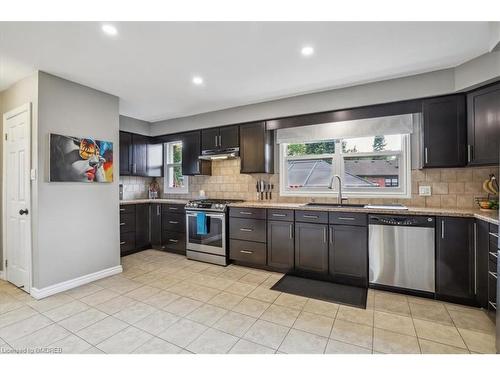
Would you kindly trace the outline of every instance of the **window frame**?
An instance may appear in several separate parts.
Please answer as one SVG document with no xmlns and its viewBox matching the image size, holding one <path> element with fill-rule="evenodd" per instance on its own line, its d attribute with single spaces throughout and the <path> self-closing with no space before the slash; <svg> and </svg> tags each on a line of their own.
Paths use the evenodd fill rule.
<svg viewBox="0 0 500 375">
<path fill-rule="evenodd" d="M 336 170 L 340 176 L 344 176 L 345 168 L 344 159 L 349 157 L 356 156 L 358 157 L 380 155 L 400 155 L 400 171 L 399 175 L 400 187 L 396 188 L 391 187 L 375 188 L 354 188 L 345 186 L 343 177 L 342 196 L 346 198 L 387 198 L 406 199 L 411 198 L 411 147 L 409 134 L 402 134 L 401 151 L 395 151 L 364 152 L 348 153 L 342 153 L 341 147 L 336 146 L 334 154 L 327 154 L 296 156 L 287 156 L 287 147 L 288 143 L 279 143 L 280 186 L 280 196 L 301 197 L 309 196 L 320 197 L 338 197 L 338 191 L 337 185 L 335 182 L 333 189 L 324 188 L 294 189 L 287 188 L 288 173 L 287 162 L 290 160 L 297 160 L 318 159 L 332 156 L 332 164 L 333 174 Z M 336 140 L 340 145 L 341 140 Z"/>
<path fill-rule="evenodd" d="M 184 180 L 184 187 L 169 187 L 171 180 L 169 173 L 169 168 L 179 166 L 182 168 L 182 155 L 181 158 L 181 162 L 176 163 L 172 162 L 169 162 L 170 157 L 169 157 L 171 149 L 174 145 L 179 144 L 182 146 L 182 141 L 172 141 L 164 143 L 164 161 L 165 159 L 164 168 L 164 192 L 172 194 L 189 194 L 189 181 L 188 176 L 183 176 Z"/>
</svg>

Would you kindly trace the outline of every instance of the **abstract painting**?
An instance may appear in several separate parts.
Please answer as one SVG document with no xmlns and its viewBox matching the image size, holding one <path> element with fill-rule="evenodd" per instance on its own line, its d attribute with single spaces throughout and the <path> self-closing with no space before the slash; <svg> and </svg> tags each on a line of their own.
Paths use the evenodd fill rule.
<svg viewBox="0 0 500 375">
<path fill-rule="evenodd" d="M 89 183 L 93 182 L 108 183 L 113 181 L 113 143 L 106 141 L 96 140 L 92 138 L 83 138 L 54 134 L 50 134 L 50 182 L 84 182 Z"/>
</svg>

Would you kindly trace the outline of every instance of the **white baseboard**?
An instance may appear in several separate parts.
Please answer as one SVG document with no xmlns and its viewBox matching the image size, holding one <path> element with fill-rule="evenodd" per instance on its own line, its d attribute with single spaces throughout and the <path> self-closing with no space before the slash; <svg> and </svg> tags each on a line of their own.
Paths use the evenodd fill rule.
<svg viewBox="0 0 500 375">
<path fill-rule="evenodd" d="M 82 285 L 107 277 L 117 274 L 121 273 L 123 270 L 121 265 L 119 265 L 90 274 L 86 275 L 80 277 L 56 284 L 40 289 L 32 287 L 30 295 L 36 299 L 41 299 Z"/>
<path fill-rule="evenodd" d="M 2 271 L 0 271 L 0 278 L 1 280 L 5 280 L 5 273 L 2 269 Z"/>
</svg>

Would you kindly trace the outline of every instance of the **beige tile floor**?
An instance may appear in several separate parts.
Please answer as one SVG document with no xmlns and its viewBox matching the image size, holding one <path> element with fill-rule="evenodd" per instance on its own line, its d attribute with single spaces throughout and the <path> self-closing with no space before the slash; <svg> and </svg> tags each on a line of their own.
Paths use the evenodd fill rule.
<svg viewBox="0 0 500 375">
<path fill-rule="evenodd" d="M 0 353 L 25 348 L 47 348 L 68 353 L 339 353 L 494 353 L 494 325 L 482 310 L 396 294 L 370 290 L 366 310 L 276 292 L 269 289 L 283 275 L 233 265 L 222 267 L 191 261 L 184 257 L 152 250 L 148 250 L 122 258 L 124 273 L 37 301 L 8 283 L 0 281 Z"/>
</svg>

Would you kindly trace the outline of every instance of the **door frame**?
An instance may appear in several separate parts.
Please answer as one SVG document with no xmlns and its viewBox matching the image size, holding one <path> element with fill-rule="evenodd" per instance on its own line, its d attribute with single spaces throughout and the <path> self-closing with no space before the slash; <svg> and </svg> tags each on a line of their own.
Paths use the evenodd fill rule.
<svg viewBox="0 0 500 375">
<path fill-rule="evenodd" d="M 7 270 L 5 266 L 5 262 L 7 254 L 6 237 L 6 219 L 7 213 L 6 200 L 7 202 L 6 189 L 7 185 L 6 180 L 6 155 L 7 149 L 5 139 L 5 131 L 7 119 L 26 111 L 28 115 L 28 126 L 30 137 L 29 151 L 30 159 L 30 163 L 29 167 L 31 172 L 32 162 L 33 133 L 32 130 L 32 114 L 31 103 L 27 103 L 18 107 L 3 114 L 2 139 L 3 144 L 2 155 L 2 256 L 2 263 L 3 261 L 1 277 L 2 275 L 4 280 L 7 280 Z M 32 201 L 33 197 L 32 192 L 33 188 L 30 177 L 29 191 L 30 203 L 28 208 L 31 215 L 30 222 L 29 248 L 27 261 L 29 274 L 28 284 L 24 289 L 27 293 L 31 293 L 32 279 L 32 272 L 33 244 L 32 240 L 33 234 L 33 206 Z"/>
</svg>

